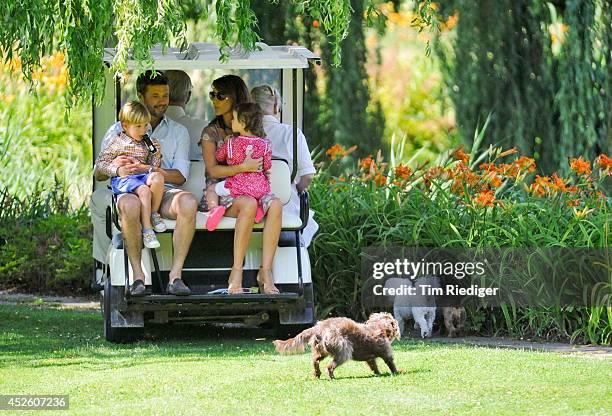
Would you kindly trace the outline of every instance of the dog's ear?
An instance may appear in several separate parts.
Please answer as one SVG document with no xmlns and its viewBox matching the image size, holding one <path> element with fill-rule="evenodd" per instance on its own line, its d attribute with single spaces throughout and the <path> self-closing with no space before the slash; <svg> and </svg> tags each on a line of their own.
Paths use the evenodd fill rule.
<svg viewBox="0 0 612 416">
<path fill-rule="evenodd" d="M 382 319 L 379 324 L 379 329 L 380 335 L 389 340 L 392 341 L 395 339 L 399 339 L 400 336 L 399 331 L 399 326 L 397 322 L 394 318 L 389 318 L 385 317 L 388 319 Z"/>
<path fill-rule="evenodd" d="M 393 327 L 391 326 L 386 326 L 385 329 L 385 335 L 387 339 L 392 339 L 394 335 Z"/>
<path fill-rule="evenodd" d="M 390 321 L 389 330 L 389 334 L 388 339 L 392 341 L 395 339 L 399 340 L 401 339 L 401 335 L 399 329 L 399 325 L 397 321 L 398 320 L 392 319 Z"/>
</svg>

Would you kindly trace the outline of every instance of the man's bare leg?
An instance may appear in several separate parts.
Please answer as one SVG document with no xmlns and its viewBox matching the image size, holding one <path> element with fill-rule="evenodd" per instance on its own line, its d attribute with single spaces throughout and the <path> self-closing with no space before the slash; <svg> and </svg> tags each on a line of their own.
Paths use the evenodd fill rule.
<svg viewBox="0 0 612 416">
<path fill-rule="evenodd" d="M 131 194 L 125 194 L 120 197 L 117 204 L 120 213 L 122 233 L 124 242 L 124 246 L 127 250 L 128 258 L 132 267 L 134 280 L 139 279 L 145 280 L 144 273 L 141 266 L 142 232 L 140 217 L 141 209 L 141 204 L 138 196 Z"/>
<path fill-rule="evenodd" d="M 181 277 L 183 265 L 189 250 L 195 231 L 195 222 L 198 202 L 193 194 L 185 191 L 175 193 L 172 198 L 168 198 L 163 201 L 160 209 L 163 216 L 170 219 L 176 219 L 176 224 L 173 236 L 173 248 L 174 252 L 172 266 L 169 275 L 169 283 L 172 283 L 176 279 Z"/>
</svg>

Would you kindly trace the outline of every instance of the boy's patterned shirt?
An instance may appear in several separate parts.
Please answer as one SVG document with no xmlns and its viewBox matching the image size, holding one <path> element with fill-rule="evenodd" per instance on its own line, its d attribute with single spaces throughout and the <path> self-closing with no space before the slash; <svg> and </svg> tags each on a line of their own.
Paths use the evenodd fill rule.
<svg viewBox="0 0 612 416">
<path fill-rule="evenodd" d="M 160 150 L 160 143 L 155 139 L 151 139 L 157 150 L 154 154 L 149 151 L 146 145 L 142 141 L 138 142 L 123 132 L 110 139 L 109 143 L 99 155 L 96 161 L 97 168 L 103 173 L 109 176 L 115 176 L 117 166 L 111 164 L 117 156 L 131 156 L 138 160 L 142 163 L 156 167 L 160 167 L 162 156 Z"/>
</svg>

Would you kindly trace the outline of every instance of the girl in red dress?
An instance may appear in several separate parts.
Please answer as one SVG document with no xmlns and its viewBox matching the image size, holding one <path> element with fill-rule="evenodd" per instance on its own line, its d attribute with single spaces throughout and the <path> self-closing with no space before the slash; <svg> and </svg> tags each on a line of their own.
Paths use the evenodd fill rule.
<svg viewBox="0 0 612 416">
<path fill-rule="evenodd" d="M 271 167 L 272 149 L 270 141 L 265 138 L 265 133 L 263 129 L 263 113 L 259 105 L 255 103 L 244 103 L 236 106 L 233 112 L 232 129 L 238 136 L 229 136 L 218 149 L 215 156 L 217 161 L 229 165 L 241 165 L 248 154 L 253 158 L 263 158 L 262 170 L 255 172 L 245 172 L 237 174 L 217 183 L 215 187 L 215 193 L 226 200 L 232 201 L 240 196 L 249 196 L 255 198 L 258 204 L 255 221 L 260 222 L 265 215 L 272 200 L 276 199 L 270 188 L 269 171 Z M 210 211 L 206 224 L 207 230 L 214 231 L 224 214 L 226 209 L 223 205 L 219 206 Z"/>
</svg>

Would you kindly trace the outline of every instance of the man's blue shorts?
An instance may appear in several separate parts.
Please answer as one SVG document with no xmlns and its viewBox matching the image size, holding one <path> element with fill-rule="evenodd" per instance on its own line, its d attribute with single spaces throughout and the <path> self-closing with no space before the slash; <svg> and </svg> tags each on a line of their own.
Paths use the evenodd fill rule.
<svg viewBox="0 0 612 416">
<path fill-rule="evenodd" d="M 115 195 L 126 193 L 131 193 L 139 187 L 146 184 L 149 174 L 148 172 L 143 174 L 130 175 L 121 177 L 117 176 L 116 177 L 112 177 L 110 182 L 112 191 Z"/>
</svg>

